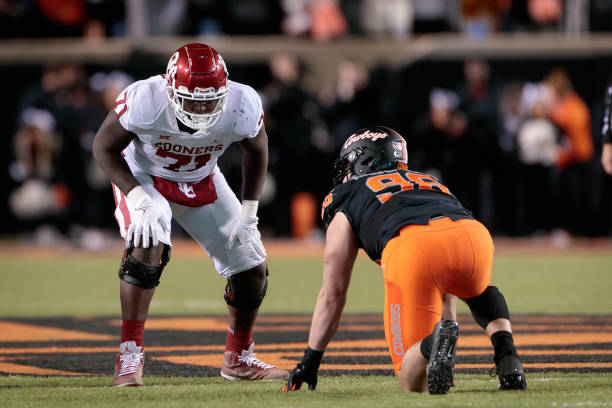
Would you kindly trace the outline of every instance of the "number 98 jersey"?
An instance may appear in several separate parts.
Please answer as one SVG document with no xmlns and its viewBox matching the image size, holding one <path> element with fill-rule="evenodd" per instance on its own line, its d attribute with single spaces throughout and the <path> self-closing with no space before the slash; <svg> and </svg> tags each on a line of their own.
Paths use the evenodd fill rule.
<svg viewBox="0 0 612 408">
<path fill-rule="evenodd" d="M 338 211 L 344 213 L 357 237 L 360 245 L 372 260 L 379 262 L 386 243 L 408 225 L 427 225 L 430 219 L 438 217 L 448 217 L 454 221 L 461 219 L 474 219 L 473 215 L 455 198 L 447 188 L 430 175 L 407 170 L 390 170 L 365 175 L 348 181 L 334 188 L 324 200 L 322 208 L 322 218 L 326 228 Z"/>
</svg>

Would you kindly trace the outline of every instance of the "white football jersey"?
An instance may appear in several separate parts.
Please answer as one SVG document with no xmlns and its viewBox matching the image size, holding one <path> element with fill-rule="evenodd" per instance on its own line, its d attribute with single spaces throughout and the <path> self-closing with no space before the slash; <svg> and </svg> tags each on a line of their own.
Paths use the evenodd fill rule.
<svg viewBox="0 0 612 408">
<path fill-rule="evenodd" d="M 207 177 L 215 167 L 219 156 L 226 150 L 231 143 L 256 136 L 263 125 L 263 110 L 260 97 L 252 87 L 228 80 L 229 90 L 224 111 L 217 122 L 209 128 L 192 134 L 180 130 L 174 112 L 167 95 L 166 80 L 161 74 L 133 83 L 120 93 L 115 104 L 115 111 L 122 127 L 138 136 L 123 152 L 126 160 L 132 169 L 136 168 L 152 175 L 176 182 L 195 183 Z"/>
</svg>

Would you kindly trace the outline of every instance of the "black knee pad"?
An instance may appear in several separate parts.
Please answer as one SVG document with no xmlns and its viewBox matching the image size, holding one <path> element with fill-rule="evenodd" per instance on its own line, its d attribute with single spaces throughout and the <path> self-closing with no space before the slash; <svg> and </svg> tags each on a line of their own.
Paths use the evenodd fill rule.
<svg viewBox="0 0 612 408">
<path fill-rule="evenodd" d="M 166 265 L 170 259 L 171 249 L 169 245 L 163 244 L 164 248 L 159 265 L 153 266 L 145 264 L 141 261 L 134 258 L 131 254 L 133 246 L 128 246 L 125 251 L 118 274 L 119 278 L 133 285 L 146 289 L 151 289 L 157 287 L 160 282 L 160 277 Z"/>
<path fill-rule="evenodd" d="M 266 276 L 263 288 L 259 291 L 255 291 L 249 286 L 241 284 L 241 279 L 235 276 L 228 278 L 225 289 L 224 298 L 227 304 L 237 308 L 238 310 L 251 311 L 257 309 L 261 305 L 266 294 L 268 283 L 268 270 L 266 266 Z"/>
<path fill-rule="evenodd" d="M 465 300 L 476 322 L 484 329 L 491 321 L 501 318 L 510 319 L 510 316 L 507 304 L 503 295 L 496 286 L 488 286 L 484 292 L 477 296 Z"/>
</svg>

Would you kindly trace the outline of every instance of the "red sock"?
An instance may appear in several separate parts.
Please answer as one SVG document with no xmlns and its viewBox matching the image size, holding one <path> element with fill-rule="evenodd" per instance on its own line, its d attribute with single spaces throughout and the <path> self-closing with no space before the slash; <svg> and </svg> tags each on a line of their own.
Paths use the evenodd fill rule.
<svg viewBox="0 0 612 408">
<path fill-rule="evenodd" d="M 242 331 L 234 330 L 228 327 L 228 331 L 226 341 L 226 351 L 232 351 L 236 352 L 238 351 L 247 350 L 253 341 L 252 338 L 252 331 Z"/>
<path fill-rule="evenodd" d="M 145 321 L 131 320 L 123 320 L 122 326 L 121 337 L 121 343 L 129 341 L 134 341 L 138 347 L 142 346 Z"/>
</svg>

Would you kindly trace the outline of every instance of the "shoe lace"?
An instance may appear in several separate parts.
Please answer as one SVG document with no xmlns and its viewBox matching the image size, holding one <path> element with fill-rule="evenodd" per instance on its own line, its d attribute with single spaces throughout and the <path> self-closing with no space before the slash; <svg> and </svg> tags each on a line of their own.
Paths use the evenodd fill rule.
<svg viewBox="0 0 612 408">
<path fill-rule="evenodd" d="M 498 373 L 497 366 L 492 367 L 489 371 L 489 375 L 492 377 L 494 377 L 498 376 Z"/>
<path fill-rule="evenodd" d="M 119 373 L 119 377 L 120 376 L 128 374 L 132 374 L 136 372 L 141 361 L 143 357 L 143 353 L 132 353 L 126 352 L 128 353 L 124 353 L 120 356 L 121 368 Z"/>
<path fill-rule="evenodd" d="M 275 368 L 275 366 L 265 363 L 258 359 L 256 357 L 255 353 L 251 353 L 245 356 L 238 356 L 238 360 L 243 363 L 247 364 L 247 366 L 254 366 L 259 367 L 263 369 L 268 369 Z"/>
</svg>

